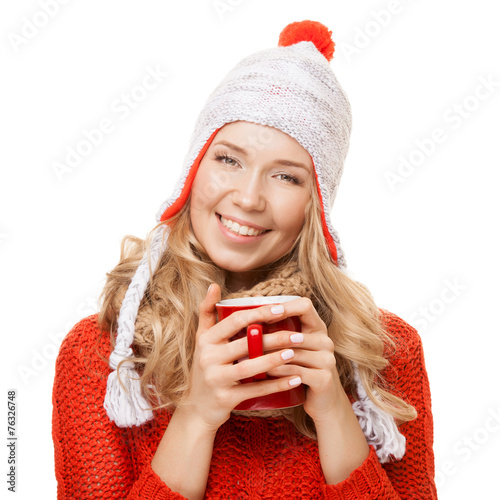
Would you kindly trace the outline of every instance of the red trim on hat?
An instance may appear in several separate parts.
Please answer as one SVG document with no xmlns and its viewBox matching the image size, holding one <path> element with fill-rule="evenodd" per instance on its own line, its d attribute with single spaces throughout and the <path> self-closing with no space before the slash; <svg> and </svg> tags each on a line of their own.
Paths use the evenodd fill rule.
<svg viewBox="0 0 500 500">
<path fill-rule="evenodd" d="M 316 184 L 320 202 L 321 208 L 321 216 L 323 232 L 327 243 L 328 248 L 335 263 L 338 267 L 338 262 L 337 249 L 335 243 L 326 223 L 326 218 L 325 214 L 322 194 L 317 173 L 312 156 L 311 157 L 311 161 L 312 161 L 316 179 Z"/>
<path fill-rule="evenodd" d="M 192 185 L 201 161 L 207 150 L 220 128 L 217 128 L 212 134 L 198 155 L 191 167 L 179 197 L 168 207 L 166 209 L 162 215 L 160 220 L 162 222 L 176 215 L 180 211 L 187 201 L 188 198 L 191 191 Z"/>
</svg>

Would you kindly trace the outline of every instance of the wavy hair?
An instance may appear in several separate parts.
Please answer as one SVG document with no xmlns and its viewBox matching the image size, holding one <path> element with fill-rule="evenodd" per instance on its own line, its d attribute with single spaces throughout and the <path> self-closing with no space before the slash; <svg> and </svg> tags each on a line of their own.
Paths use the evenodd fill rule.
<svg viewBox="0 0 500 500">
<path fill-rule="evenodd" d="M 133 345 L 134 361 L 141 378 L 141 387 L 144 395 L 154 409 L 169 407 L 173 408 L 181 403 L 189 388 L 189 378 L 199 317 L 199 305 L 204 298 L 209 285 L 216 282 L 221 288 L 223 298 L 230 293 L 227 287 L 228 273 L 212 262 L 194 235 L 190 220 L 189 199 L 182 209 L 172 218 L 156 226 L 144 240 L 133 236 L 126 236 L 122 239 L 120 260 L 117 266 L 107 274 L 107 280 L 100 297 L 101 306 L 99 316 L 101 331 L 109 331 L 112 347 L 121 302 L 144 253 L 148 252 L 153 231 L 164 223 L 170 227 L 168 245 L 151 279 L 139 308 Z M 351 361 L 358 364 L 360 377 L 371 400 L 401 423 L 416 418 L 416 409 L 389 391 L 381 374 L 389 363 L 388 358 L 396 346 L 381 324 L 380 311 L 367 287 L 340 271 L 331 258 L 322 229 L 319 197 L 315 188 L 311 187 L 311 197 L 305 212 L 305 221 L 301 232 L 289 252 L 278 260 L 260 269 L 263 280 L 293 262 L 297 263 L 312 292 L 312 300 L 334 343 L 337 367 L 342 384 L 347 393 L 356 396 Z M 299 431 L 310 437 L 315 438 L 314 425 L 302 408 L 298 407 L 291 412 L 282 413 L 293 422 Z"/>
</svg>

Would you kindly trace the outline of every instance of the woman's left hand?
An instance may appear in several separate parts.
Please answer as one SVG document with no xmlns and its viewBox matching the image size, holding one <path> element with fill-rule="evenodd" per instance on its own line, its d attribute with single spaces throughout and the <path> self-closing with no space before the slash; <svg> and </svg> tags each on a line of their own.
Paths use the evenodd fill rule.
<svg viewBox="0 0 500 500">
<path fill-rule="evenodd" d="M 314 421 L 317 436 L 320 461 L 327 484 L 336 484 L 346 479 L 369 456 L 369 448 L 356 416 L 341 383 L 336 366 L 333 341 L 329 338 L 326 327 L 309 299 L 301 298 L 284 304 L 284 311 L 281 317 L 298 316 L 302 324 L 303 339 L 299 342 L 293 342 L 296 337 L 294 332 L 284 331 L 263 335 L 264 349 L 281 349 L 284 342 L 287 347 L 291 347 L 290 343 L 295 343 L 294 356 L 291 361 L 268 372 L 271 376 L 299 375 L 303 383 L 307 385 L 304 410 Z"/>
<path fill-rule="evenodd" d="M 278 321 L 286 317 L 298 316 L 302 325 L 303 340 L 293 332 L 284 331 L 263 335 L 264 350 L 280 349 L 284 347 L 291 347 L 295 353 L 293 360 L 286 365 L 280 366 L 268 373 L 272 376 L 300 375 L 303 384 L 307 385 L 306 400 L 304 404 L 304 409 L 314 421 L 331 416 L 345 401 L 347 397 L 340 382 L 336 366 L 336 362 L 334 354 L 334 344 L 328 335 L 326 326 L 319 316 L 310 299 L 306 298 L 301 298 L 283 304 L 285 311 L 275 320 Z M 293 342 L 296 338 L 299 342 Z"/>
</svg>

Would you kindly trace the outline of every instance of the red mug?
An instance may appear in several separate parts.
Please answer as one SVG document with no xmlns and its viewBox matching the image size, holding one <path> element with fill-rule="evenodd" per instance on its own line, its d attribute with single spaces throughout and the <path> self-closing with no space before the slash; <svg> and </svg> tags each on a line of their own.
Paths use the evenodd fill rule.
<svg viewBox="0 0 500 500">
<path fill-rule="evenodd" d="M 231 340 L 235 340 L 243 337 L 247 337 L 249 355 L 250 359 L 263 355 L 263 334 L 272 333 L 283 330 L 301 332 L 301 324 L 298 316 L 292 316 L 281 320 L 273 324 L 259 323 L 252 324 L 238 332 Z M 293 407 L 303 404 L 305 400 L 305 387 L 301 384 L 289 390 L 249 399 L 242 402 L 234 408 L 237 410 L 263 410 Z M 262 297 L 246 297 L 224 300 L 216 304 L 219 321 L 226 318 L 235 311 L 257 308 L 266 305 L 280 304 L 300 298 L 299 296 L 266 296 Z M 264 373 L 240 381 L 245 383 L 274 378 Z"/>
</svg>

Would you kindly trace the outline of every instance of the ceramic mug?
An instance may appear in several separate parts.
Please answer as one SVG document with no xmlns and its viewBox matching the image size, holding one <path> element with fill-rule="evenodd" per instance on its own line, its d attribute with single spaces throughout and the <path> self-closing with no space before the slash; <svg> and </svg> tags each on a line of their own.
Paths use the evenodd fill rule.
<svg viewBox="0 0 500 500">
<path fill-rule="evenodd" d="M 298 316 L 292 316 L 281 320 L 273 324 L 259 323 L 252 324 L 238 332 L 231 340 L 247 337 L 248 346 L 250 360 L 263 354 L 263 335 L 283 330 L 301 332 L 301 324 Z M 265 410 L 291 407 L 303 404 L 305 400 L 305 387 L 301 384 L 292 389 L 246 400 L 234 408 L 238 410 Z M 266 296 L 262 297 L 246 297 L 223 300 L 216 304 L 219 322 L 237 311 L 256 308 L 265 305 L 281 304 L 301 297 L 298 296 Z M 275 378 L 263 373 L 240 381 L 246 383 Z"/>
</svg>

